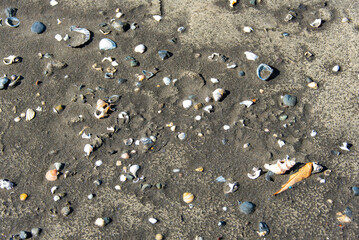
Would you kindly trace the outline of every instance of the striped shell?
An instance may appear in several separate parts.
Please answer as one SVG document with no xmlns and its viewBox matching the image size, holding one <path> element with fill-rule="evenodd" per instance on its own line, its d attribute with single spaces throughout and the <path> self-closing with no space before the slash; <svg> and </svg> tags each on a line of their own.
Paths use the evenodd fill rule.
<svg viewBox="0 0 359 240">
<path fill-rule="evenodd" d="M 295 159 L 293 160 L 285 159 L 287 160 L 279 160 L 274 164 L 265 164 L 264 167 L 270 171 L 274 172 L 276 174 L 283 174 L 287 171 L 289 170 L 296 164 Z"/>
<path fill-rule="evenodd" d="M 99 98 L 96 104 L 96 110 L 97 110 L 101 111 L 105 109 L 108 105 L 104 100 L 100 99 Z"/>
<path fill-rule="evenodd" d="M 194 199 L 194 195 L 192 193 L 186 192 L 183 194 L 183 201 L 186 203 L 191 203 Z"/>
<path fill-rule="evenodd" d="M 57 180 L 57 171 L 55 168 L 54 170 L 50 170 L 46 173 L 45 178 L 49 181 L 53 181 Z"/>
</svg>

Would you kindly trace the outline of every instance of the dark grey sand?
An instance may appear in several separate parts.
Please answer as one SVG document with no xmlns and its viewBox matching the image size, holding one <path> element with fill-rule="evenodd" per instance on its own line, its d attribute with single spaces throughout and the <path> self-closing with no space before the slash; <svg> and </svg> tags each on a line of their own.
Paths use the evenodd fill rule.
<svg viewBox="0 0 359 240">
<path fill-rule="evenodd" d="M 12 190 L 0 189 L 0 239 L 8 239 L 22 230 L 29 231 L 36 226 L 43 230 L 38 239 L 154 239 L 155 233 L 162 233 L 168 239 L 194 239 L 196 235 L 208 239 L 259 239 L 256 232 L 260 221 L 266 222 L 271 230 L 265 239 L 355 239 L 358 235 L 357 213 L 358 199 L 352 195 L 351 187 L 358 184 L 358 166 L 356 144 L 358 133 L 358 40 L 358 4 L 353 1 L 303 1 L 304 9 L 298 9 L 299 1 L 262 1 L 254 7 L 244 0 L 231 9 L 227 0 L 192 1 L 148 0 L 125 1 L 59 0 L 57 6 L 51 7 L 48 1 L 29 0 L 25 1 L 1 1 L 0 8 L 15 7 L 21 24 L 17 29 L 1 26 L 1 56 L 18 55 L 23 62 L 7 66 L 0 64 L 0 74 L 15 74 L 25 77 L 15 89 L 1 90 L 0 119 L 1 159 L 0 178 L 8 178 L 17 184 Z M 331 175 L 316 174 L 275 197 L 271 196 L 288 180 L 289 174 L 274 177 L 274 182 L 267 182 L 263 175 L 254 181 L 246 177 L 253 167 L 259 167 L 278 159 L 283 159 L 287 155 L 302 163 L 316 161 L 332 171 Z M 54 37 L 58 33 L 64 36 L 71 25 L 88 28 L 94 35 L 92 41 L 81 49 L 68 48 L 64 42 L 57 42 Z M 229 94 L 221 103 L 213 102 L 215 111 L 209 114 L 201 110 L 183 109 L 182 101 L 195 94 L 194 102 L 201 102 L 218 87 L 228 90 Z M 117 7 L 125 14 L 120 21 L 137 22 L 140 28 L 123 33 L 114 31 L 108 36 L 100 34 L 98 25 L 113 18 Z M 121 167 L 138 163 L 141 167 L 139 174 L 150 184 L 162 183 L 164 188 L 159 190 L 154 187 L 141 192 L 140 183 L 120 182 Z M 96 101 L 115 94 L 122 96 L 109 118 L 98 120 L 93 115 Z M 103 74 L 90 68 L 95 63 L 106 66 L 101 60 L 108 56 L 115 58 L 120 64 L 113 80 L 104 79 Z M 49 59 L 38 59 L 38 52 L 53 54 L 55 59 L 68 63 L 68 68 L 54 70 L 53 76 L 47 77 L 42 74 Z M 137 139 L 153 135 L 157 138 L 152 150 L 144 153 L 136 146 L 125 147 L 123 140 L 130 137 Z M 66 163 L 62 173 L 69 170 L 72 174 L 65 179 L 62 174 L 56 182 L 45 181 L 45 173 L 54 162 Z M 279 75 L 266 83 L 256 77 L 256 67 L 263 62 L 279 70 Z M 221 175 L 239 182 L 239 190 L 227 196 L 223 194 L 223 183 L 216 183 L 215 179 Z M 143 69 L 152 71 L 158 67 L 159 73 L 151 79 L 143 81 L 140 92 L 134 92 L 136 77 Z M 88 158 L 84 157 L 83 147 L 97 135 L 103 138 L 103 145 Z M 23 119 L 17 123 L 13 119 L 29 108 L 36 109 L 42 101 L 47 102 L 30 123 Z M 213 62 L 207 58 L 214 52 L 220 53 L 239 65 L 237 69 L 227 69 L 225 63 Z M 99 40 L 105 36 L 113 40 L 119 45 L 115 50 L 104 52 L 98 49 Z M 337 211 L 343 212 L 347 206 L 353 210 L 352 222 L 340 225 L 336 218 Z M 247 216 L 239 211 L 238 201 L 250 201 L 256 204 L 256 212 Z M 299 101 L 295 107 L 285 108 L 281 105 L 280 96 L 286 94 L 296 95 Z M 30 30 L 33 21 L 42 21 L 48 28 L 42 35 L 33 34 Z M 129 160 L 122 160 L 123 166 L 115 166 L 123 150 L 138 150 Z M 192 192 L 195 196 L 192 209 L 181 200 L 183 192 Z M 110 217 L 113 221 L 102 229 L 93 224 L 98 217 Z M 58 193 L 67 193 L 60 201 L 54 203 L 50 188 L 59 186 Z M 131 121 L 126 125 L 117 119 L 120 111 L 129 111 Z M 174 56 L 162 62 L 157 54 L 157 50 L 169 50 Z M 124 58 L 130 54 L 140 62 L 140 67 L 131 68 Z M 164 86 L 162 79 L 166 76 L 179 79 L 175 86 Z M 319 89 L 313 90 L 306 86 L 306 75 L 319 84 Z M 344 140 L 354 145 L 349 152 L 342 152 L 338 147 Z M 260 58 L 254 62 L 246 60 L 244 50 L 256 53 Z M 149 49 L 143 54 L 134 53 L 134 47 L 142 42 Z M 285 22 L 284 18 L 290 9 L 299 14 L 292 22 Z M 319 17 L 325 21 L 319 29 L 313 29 L 309 24 Z M 257 98 L 256 104 L 247 109 L 238 102 Z M 84 131 L 93 135 L 91 140 L 82 139 L 78 134 L 86 126 L 90 127 Z M 60 210 L 69 204 L 74 211 L 66 217 L 60 215 Z M 99 86 L 104 88 L 86 96 L 86 104 L 78 97 Z M 67 107 L 61 114 L 54 113 L 52 108 L 60 103 Z M 71 123 L 71 119 L 83 114 L 84 122 Z M 186 132 L 187 138 L 182 142 L 176 137 L 179 132 Z M 174 133 L 165 125 L 171 122 L 178 127 Z M 157 22 L 151 17 L 155 14 L 163 15 L 162 22 Z M 105 164 L 94 170 L 94 162 L 101 159 Z M 109 136 L 106 127 L 115 126 L 117 131 Z M 160 220 L 154 226 L 147 221 L 150 216 Z M 244 25 L 254 28 L 253 33 L 243 33 Z M 23 202 L 19 200 L 20 193 L 26 193 L 30 196 Z M 331 69 L 336 64 L 340 65 L 341 71 L 334 74 Z M 285 122 L 277 119 L 283 112 L 289 116 Z M 308 50 L 315 56 L 308 60 L 303 56 Z M 117 78 L 127 78 L 127 82 L 121 85 L 117 84 Z M 286 146 L 279 148 L 277 139 L 285 140 Z M 211 77 L 221 80 L 216 86 L 209 81 Z M 92 182 L 100 178 L 104 183 L 98 187 Z M 331 155 L 331 150 L 341 151 L 340 157 Z M 186 26 L 186 32 L 176 32 L 179 26 Z M 93 200 L 86 199 L 89 193 L 97 194 Z M 343 17 L 350 18 L 349 24 L 340 22 Z M 309 136 L 313 128 L 318 132 L 316 137 Z M 198 122 L 193 119 L 197 115 L 202 115 L 202 120 Z M 232 126 L 227 132 L 222 129 L 225 124 Z M 219 221 L 226 221 L 226 226 L 217 226 Z M 322 185 L 317 177 L 325 178 L 326 182 Z M 167 41 L 177 37 L 176 45 Z M 202 165 L 204 173 L 194 171 Z M 243 77 L 237 75 L 241 70 L 247 74 Z M 240 119 L 245 119 L 246 128 L 241 125 Z M 250 143 L 250 148 L 244 149 L 244 143 Z M 288 32 L 291 36 L 283 37 L 282 32 Z M 224 138 L 228 139 L 226 146 L 221 143 Z M 195 58 L 195 53 L 201 53 L 201 58 Z M 172 171 L 177 168 L 181 169 L 180 174 Z M 115 185 L 120 185 L 122 190 L 115 190 Z M 1 9 L 3 21 L 6 14 Z M 82 91 L 77 87 L 84 84 Z M 63 22 L 59 26 L 56 19 Z"/>
</svg>

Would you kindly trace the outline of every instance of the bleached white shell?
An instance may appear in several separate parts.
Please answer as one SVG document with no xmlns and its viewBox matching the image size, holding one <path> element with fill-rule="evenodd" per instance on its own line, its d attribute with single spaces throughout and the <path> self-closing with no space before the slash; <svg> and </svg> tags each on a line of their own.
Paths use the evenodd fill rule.
<svg viewBox="0 0 359 240">
<path fill-rule="evenodd" d="M 35 116 L 35 111 L 32 109 L 27 109 L 26 114 L 26 121 L 28 121 L 32 120 Z"/>
<path fill-rule="evenodd" d="M 340 66 L 339 65 L 335 65 L 332 69 L 333 72 L 338 72 L 340 70 Z"/>
<path fill-rule="evenodd" d="M 249 173 L 246 175 L 251 179 L 255 179 L 259 177 L 261 173 L 261 169 L 259 169 L 255 167 L 252 169 L 254 173 L 253 174 Z"/>
<path fill-rule="evenodd" d="M 285 144 L 285 142 L 284 141 L 279 139 L 278 142 L 278 144 L 280 148 L 284 146 Z"/>
<path fill-rule="evenodd" d="M 315 137 L 317 134 L 318 133 L 314 130 L 312 130 L 310 135 L 313 137 Z"/>
<path fill-rule="evenodd" d="M 103 218 L 97 218 L 95 222 L 95 225 L 100 227 L 104 227 L 105 226 L 105 222 Z"/>
<path fill-rule="evenodd" d="M 162 16 L 158 15 L 153 15 L 153 17 L 157 22 L 158 20 L 158 22 L 162 20 Z"/>
<path fill-rule="evenodd" d="M 245 26 L 243 29 L 244 32 L 248 33 L 253 31 L 253 28 L 249 27 L 250 26 Z"/>
<path fill-rule="evenodd" d="M 247 108 L 251 106 L 253 103 L 253 101 L 247 100 L 240 102 L 241 105 L 245 105 Z"/>
<path fill-rule="evenodd" d="M 134 176 L 137 177 L 137 172 L 140 168 L 140 166 L 138 165 L 133 165 L 129 168 L 129 172 Z"/>
<path fill-rule="evenodd" d="M 127 179 L 127 177 L 126 176 L 122 174 L 121 176 L 120 174 L 120 180 L 121 182 L 125 182 Z"/>
<path fill-rule="evenodd" d="M 243 53 L 245 54 L 247 59 L 250 60 L 254 61 L 259 57 L 257 55 L 251 52 L 247 51 Z"/>
<path fill-rule="evenodd" d="M 107 38 L 103 38 L 99 43 L 99 49 L 102 50 L 109 50 L 113 49 L 117 47 L 116 43 L 112 40 Z"/>
<path fill-rule="evenodd" d="M 165 85 L 170 85 L 171 81 L 172 80 L 168 77 L 165 77 L 164 76 L 163 81 Z"/>
<path fill-rule="evenodd" d="M 225 90 L 221 88 L 217 88 L 214 92 L 213 90 L 212 96 L 213 94 L 213 98 L 215 101 L 219 101 L 223 99 L 225 92 Z"/>
<path fill-rule="evenodd" d="M 315 82 L 310 82 L 310 84 L 309 82 L 307 86 L 310 88 L 315 89 L 319 88 L 318 87 L 318 84 Z"/>
<path fill-rule="evenodd" d="M 283 160 L 278 160 L 277 163 L 273 164 L 265 164 L 264 167 L 270 171 L 275 173 L 276 174 L 283 174 L 287 171 L 289 170 L 296 164 L 295 159 L 291 160 L 287 159 Z"/>
<path fill-rule="evenodd" d="M 213 108 L 213 106 L 211 105 L 209 105 L 205 107 L 204 106 L 203 110 L 209 113 L 214 111 Z"/>
<path fill-rule="evenodd" d="M 344 150 L 345 151 L 350 151 L 350 149 L 348 147 L 348 143 L 347 142 L 343 142 L 342 145 L 341 147 L 340 145 L 340 149 Z"/>
<path fill-rule="evenodd" d="M 89 144 L 86 144 L 84 148 L 84 151 L 88 157 L 93 151 L 93 146 Z"/>
<path fill-rule="evenodd" d="M 56 33 L 55 38 L 57 41 L 61 41 L 62 40 L 62 36 L 59 34 L 57 34 Z"/>
<path fill-rule="evenodd" d="M 210 81 L 214 84 L 219 83 L 219 80 L 216 78 L 211 78 Z"/>
<path fill-rule="evenodd" d="M 312 173 L 318 173 L 322 171 L 323 169 L 323 167 L 316 162 L 313 162 L 313 169 Z"/>
<path fill-rule="evenodd" d="M 135 52 L 142 53 L 144 53 L 146 50 L 146 46 L 142 44 L 138 45 L 135 47 Z"/>
<path fill-rule="evenodd" d="M 148 219 L 151 224 L 153 224 L 157 223 L 158 220 L 154 218 L 150 218 Z"/>
<path fill-rule="evenodd" d="M 191 107 L 192 105 L 192 100 L 184 100 L 182 104 L 185 109 L 187 109 Z"/>
<path fill-rule="evenodd" d="M 51 193 L 54 194 L 55 192 L 58 188 L 59 187 L 55 186 L 51 188 Z"/>
<path fill-rule="evenodd" d="M 59 3 L 55 0 L 51 0 L 50 3 L 51 6 L 54 6 L 58 4 Z"/>
<path fill-rule="evenodd" d="M 317 19 L 309 25 L 312 25 L 310 26 L 317 28 L 321 26 L 322 22 L 322 20 L 321 19 Z"/>
</svg>

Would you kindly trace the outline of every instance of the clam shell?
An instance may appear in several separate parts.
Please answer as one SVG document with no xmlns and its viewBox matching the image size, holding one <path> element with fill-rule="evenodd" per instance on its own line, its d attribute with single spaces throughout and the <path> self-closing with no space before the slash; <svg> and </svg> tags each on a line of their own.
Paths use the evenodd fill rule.
<svg viewBox="0 0 359 240">
<path fill-rule="evenodd" d="M 132 165 L 129 170 L 129 171 L 133 176 L 137 177 L 137 172 L 140 168 L 140 166 L 138 165 Z"/>
<path fill-rule="evenodd" d="M 274 70 L 269 65 L 265 64 L 261 63 L 263 64 L 260 64 L 257 68 L 257 75 L 260 80 L 265 81 L 269 79 L 272 74 Z"/>
<path fill-rule="evenodd" d="M 185 109 L 189 109 L 192 105 L 192 100 L 184 100 L 182 104 Z"/>
<path fill-rule="evenodd" d="M 283 174 L 287 171 L 289 170 L 296 164 L 295 159 L 293 160 L 285 159 L 287 160 L 279 160 L 274 164 L 265 164 L 264 167 L 270 171 L 276 174 Z"/>
<path fill-rule="evenodd" d="M 34 110 L 32 109 L 27 109 L 26 114 L 26 121 L 30 121 L 34 118 L 36 114 Z"/>
<path fill-rule="evenodd" d="M 318 89 L 318 84 L 315 82 L 310 82 L 310 84 L 309 82 L 307 86 L 310 88 L 314 89 Z"/>
<path fill-rule="evenodd" d="M 105 226 L 105 222 L 103 218 L 97 218 L 95 222 L 95 225 L 99 227 L 104 227 Z"/>
<path fill-rule="evenodd" d="M 186 203 L 191 203 L 194 199 L 194 195 L 192 193 L 186 192 L 184 193 L 183 194 L 183 201 Z"/>
<path fill-rule="evenodd" d="M 57 179 L 57 170 L 55 169 L 51 170 L 50 170 L 46 173 L 45 178 L 49 181 L 56 181 Z"/>
<path fill-rule="evenodd" d="M 221 88 L 217 88 L 212 94 L 213 95 L 213 99 L 216 101 L 220 101 L 224 99 L 225 91 L 225 90 Z"/>
<path fill-rule="evenodd" d="M 146 46 L 143 44 L 139 44 L 141 45 L 137 45 L 134 50 L 136 51 L 134 52 L 143 53 L 146 51 Z"/>
<path fill-rule="evenodd" d="M 107 38 L 103 38 L 99 43 L 99 49 L 102 50 L 109 50 L 113 49 L 117 47 L 116 43 L 112 40 Z"/>
</svg>

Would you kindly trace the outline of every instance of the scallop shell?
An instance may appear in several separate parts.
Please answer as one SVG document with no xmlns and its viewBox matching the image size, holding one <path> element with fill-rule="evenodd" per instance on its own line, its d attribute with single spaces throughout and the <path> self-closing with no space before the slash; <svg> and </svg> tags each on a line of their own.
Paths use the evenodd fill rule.
<svg viewBox="0 0 359 240">
<path fill-rule="evenodd" d="M 194 199 L 194 195 L 192 193 L 186 192 L 184 193 L 183 194 L 183 201 L 186 203 L 191 203 Z"/>
<path fill-rule="evenodd" d="M 45 178 L 49 181 L 53 181 L 57 180 L 57 173 L 58 173 L 56 169 L 52 169 L 54 170 L 50 170 L 46 173 Z"/>
<path fill-rule="evenodd" d="M 26 114 L 26 121 L 31 121 L 35 116 L 35 111 L 32 109 L 27 109 Z"/>
<path fill-rule="evenodd" d="M 137 177 L 137 172 L 140 168 L 140 166 L 138 165 L 133 165 L 129 168 L 129 172 L 134 176 Z"/>
<path fill-rule="evenodd" d="M 277 163 L 273 164 L 265 164 L 264 167 L 270 171 L 275 173 L 276 174 L 283 174 L 287 171 L 289 170 L 296 164 L 295 159 L 291 160 L 287 159 L 285 160 L 278 160 Z"/>
</svg>

